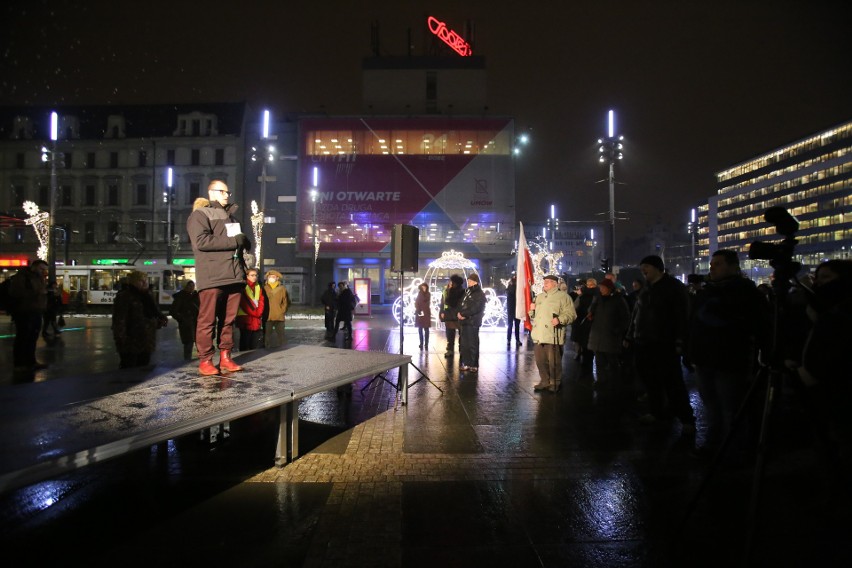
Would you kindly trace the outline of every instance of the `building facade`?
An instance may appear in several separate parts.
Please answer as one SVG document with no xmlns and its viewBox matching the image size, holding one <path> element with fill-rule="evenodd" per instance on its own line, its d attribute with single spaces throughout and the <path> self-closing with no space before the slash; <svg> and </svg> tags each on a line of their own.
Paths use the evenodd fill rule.
<svg viewBox="0 0 852 568">
<path fill-rule="evenodd" d="M 852 122 L 847 122 L 731 167 L 717 174 L 717 194 L 709 199 L 707 204 L 698 208 L 699 233 L 698 238 L 699 253 L 704 268 L 712 251 L 723 248 L 737 250 L 745 258 L 752 243 L 756 241 L 779 241 L 782 237 L 775 231 L 775 226 L 764 219 L 765 210 L 777 206 L 783 207 L 799 221 L 799 227 L 794 236 L 797 241 L 793 257 L 809 269 L 828 259 L 848 257 L 852 243 Z M 767 260 L 747 260 L 745 265 L 754 279 L 765 280 L 772 270 Z"/>
<path fill-rule="evenodd" d="M 25 200 L 36 203 L 41 211 L 49 211 L 54 198 L 56 234 L 51 236 L 58 264 L 92 264 L 105 258 L 190 259 L 192 254 L 184 224 L 197 197 L 206 195 L 207 184 L 213 179 L 221 179 L 233 186 L 242 184 L 244 176 L 244 134 L 245 104 L 218 104 L 122 106 L 89 106 L 46 108 L 24 107 L 0 109 L 0 208 L 4 213 L 0 243 L 1 259 L 20 257 L 32 259 L 40 243 L 34 230 L 23 222 Z M 49 138 L 51 110 L 59 115 L 58 138 L 54 145 Z M 55 195 L 52 195 L 50 156 L 56 161 Z M 171 193 L 167 185 L 167 169 L 172 168 Z"/>
</svg>

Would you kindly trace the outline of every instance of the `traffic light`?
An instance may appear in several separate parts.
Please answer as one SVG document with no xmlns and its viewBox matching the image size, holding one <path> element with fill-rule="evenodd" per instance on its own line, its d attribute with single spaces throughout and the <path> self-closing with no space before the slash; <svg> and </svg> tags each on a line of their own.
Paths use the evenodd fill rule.
<svg viewBox="0 0 852 568">
<path fill-rule="evenodd" d="M 608 273 L 610 271 L 609 260 L 608 258 L 603 258 L 602 257 L 600 267 L 601 265 L 601 269 L 604 273 Z"/>
</svg>

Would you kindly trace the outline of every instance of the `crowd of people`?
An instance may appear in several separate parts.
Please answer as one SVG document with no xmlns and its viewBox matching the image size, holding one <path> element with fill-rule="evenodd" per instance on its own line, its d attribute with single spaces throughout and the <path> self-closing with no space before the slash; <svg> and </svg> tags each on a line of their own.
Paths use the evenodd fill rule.
<svg viewBox="0 0 852 568">
<path fill-rule="evenodd" d="M 582 378 L 591 379 L 599 392 L 625 392 L 639 383 L 640 423 L 650 425 L 677 419 L 684 436 L 695 438 L 696 416 L 684 381 L 684 370 L 694 373 L 707 424 L 705 449 L 715 452 L 728 437 L 735 452 L 748 452 L 760 424 L 753 411 L 735 432 L 735 418 L 760 370 L 785 374 L 808 401 L 817 435 L 842 463 L 849 464 L 852 453 L 852 422 L 846 409 L 852 383 L 842 377 L 844 348 L 852 343 L 852 260 L 829 260 L 821 263 L 811 277 L 759 286 L 743 275 L 737 251 L 721 249 L 711 255 L 708 276 L 684 284 L 667 272 L 662 257 L 649 254 L 638 263 L 643 278 L 633 280 L 629 293 L 610 272 L 599 281 L 591 277 L 573 291 L 556 275 L 545 275 L 541 291 L 529 300 L 529 325 L 525 331 L 516 311 L 517 278 L 513 275 L 506 288 L 507 349 L 523 346 L 522 336 L 529 334 L 539 379 L 534 391 L 556 393 L 562 388 L 563 353 L 569 341 Z M 258 269 L 246 267 L 243 252 L 251 250 L 251 244 L 239 225 L 226 183 L 216 180 L 208 186 L 208 199 L 199 198 L 186 224 L 196 259 L 196 282 L 188 281 L 174 297 L 169 314 L 177 323 L 185 360 L 192 360 L 195 346 L 202 376 L 242 370 L 231 352 L 283 346 L 290 299 L 280 271 L 268 270 L 262 283 Z M 413 303 L 420 350 L 429 350 L 430 330 L 435 320 L 444 326 L 447 359 L 459 352 L 459 371 L 475 375 L 480 369 L 479 332 L 487 304 L 478 273 L 450 275 L 434 313 L 430 285 L 421 283 Z M 34 358 L 39 334 L 47 340 L 62 333 L 62 290 L 47 280 L 47 263 L 37 260 L 11 277 L 4 289 L 16 328 L 14 362 L 16 370 L 36 370 L 47 366 Z M 146 274 L 131 270 L 114 300 L 111 329 L 122 369 L 148 365 L 156 345 L 156 334 L 168 321 L 149 292 Z M 352 340 L 352 318 L 360 300 L 346 281 L 330 282 L 320 299 L 324 310 L 325 340 L 334 341 L 342 327 L 345 343 Z"/>
</svg>

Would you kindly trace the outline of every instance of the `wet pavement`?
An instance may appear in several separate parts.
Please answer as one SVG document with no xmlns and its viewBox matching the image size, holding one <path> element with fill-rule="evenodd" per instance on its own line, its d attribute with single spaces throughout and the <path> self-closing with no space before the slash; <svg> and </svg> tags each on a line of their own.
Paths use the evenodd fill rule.
<svg viewBox="0 0 852 568">
<path fill-rule="evenodd" d="M 230 436 L 214 443 L 192 434 L 51 480 L 0 495 L 0 544 L 8 558 L 23 557 L 22 566 L 73 560 L 92 566 L 108 565 L 369 566 L 851 566 L 849 473 L 828 466 L 813 442 L 809 418 L 795 388 L 783 384 L 773 410 L 764 476 L 755 475 L 753 461 L 727 463 L 708 478 L 710 459 L 695 450 L 677 422 L 646 426 L 637 421 L 646 410 L 636 399 L 641 390 L 631 380 L 604 389 L 575 362 L 572 349 L 565 351 L 563 390 L 557 394 L 533 392 L 538 379 L 531 349 L 505 345 L 505 329 L 482 331 L 479 374 L 459 372 L 458 357 L 445 359 L 443 333 L 433 330 L 429 351 L 418 350 L 416 329 L 405 330 L 404 351 L 431 381 L 421 380 L 410 389 L 408 406 L 400 405 L 394 372 L 384 378 L 364 377 L 352 386 L 310 396 L 300 404 L 302 458 L 282 468 L 272 464 L 278 417 L 273 410 L 232 422 Z M 54 345 L 39 344 L 38 358 L 52 365 L 32 376 L 0 374 L 0 388 L 15 388 L 15 382 L 50 381 L 118 368 L 107 318 L 68 318 L 68 328 Z M 356 319 L 351 346 L 338 337 L 336 347 L 399 352 L 399 330 L 381 307 L 374 317 Z M 174 323 L 159 333 L 154 361 L 162 367 L 180 366 L 182 350 Z M 321 320 L 290 320 L 287 331 L 287 344 L 325 345 Z M 11 327 L 0 317 L 0 365 L 11 370 Z M 697 442 L 700 447 L 705 433 L 700 399 L 688 374 L 691 399 L 699 418 Z M 411 382 L 421 375 L 410 367 Z"/>
</svg>

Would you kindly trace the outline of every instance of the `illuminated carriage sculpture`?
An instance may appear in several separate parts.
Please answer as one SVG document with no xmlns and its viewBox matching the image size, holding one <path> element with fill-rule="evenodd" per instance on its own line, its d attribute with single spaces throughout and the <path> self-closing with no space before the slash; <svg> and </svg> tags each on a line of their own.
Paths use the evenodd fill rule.
<svg viewBox="0 0 852 568">
<path fill-rule="evenodd" d="M 465 258 L 463 253 L 453 250 L 442 252 L 441 257 L 430 263 L 428 268 L 423 278 L 418 277 L 413 279 L 409 285 L 403 289 L 401 296 L 395 300 L 392 312 L 397 323 L 400 323 L 400 312 L 404 320 L 404 326 L 413 326 L 415 318 L 415 302 L 418 292 L 419 285 L 424 282 L 428 284 L 431 297 L 431 306 L 433 325 L 440 324 L 439 314 L 441 307 L 443 289 L 452 274 L 460 274 L 465 281 L 468 275 L 477 271 L 476 265 L 470 260 Z M 485 313 L 483 319 L 482 327 L 490 327 L 505 326 L 505 297 L 498 296 L 494 289 L 482 287 L 486 298 Z"/>
<path fill-rule="evenodd" d="M 431 297 L 431 306 L 433 325 L 442 327 L 439 317 L 444 287 L 452 274 L 460 274 L 465 280 L 470 272 L 476 272 L 476 265 L 460 252 L 453 250 L 442 252 L 441 257 L 430 263 L 423 278 L 414 278 L 410 284 L 403 289 L 401 297 L 397 298 L 393 305 L 392 312 L 397 323 L 403 318 L 405 326 L 413 326 L 415 318 L 415 302 L 420 284 L 424 282 L 428 284 Z M 530 242 L 530 246 L 534 251 L 531 255 L 534 279 L 531 288 L 535 294 L 542 290 L 544 274 L 555 273 L 558 262 L 562 256 L 561 252 L 551 253 L 545 240 L 537 238 Z M 493 288 L 482 287 L 487 301 L 482 324 L 483 327 L 500 327 L 506 325 L 506 298 L 497 294 Z M 543 267 L 546 264 L 549 269 L 546 273 Z M 509 281 L 503 281 L 503 286 L 507 285 Z"/>
</svg>

